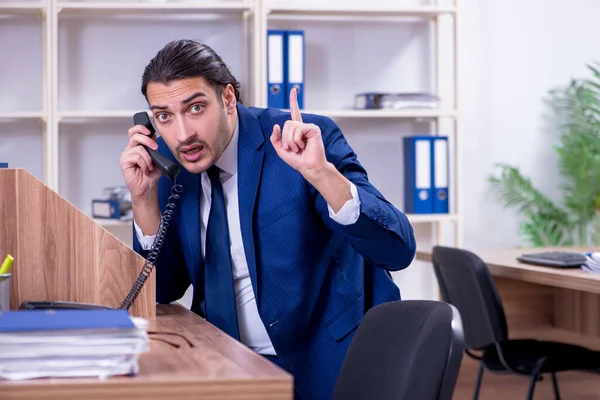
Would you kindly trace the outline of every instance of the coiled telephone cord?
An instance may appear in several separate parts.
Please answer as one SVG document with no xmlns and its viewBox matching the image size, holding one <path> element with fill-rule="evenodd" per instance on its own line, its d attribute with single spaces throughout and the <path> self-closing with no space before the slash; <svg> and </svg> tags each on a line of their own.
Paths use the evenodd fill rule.
<svg viewBox="0 0 600 400">
<path fill-rule="evenodd" d="M 176 206 L 174 201 L 180 198 L 180 194 L 183 190 L 183 186 L 177 183 L 175 178 L 170 192 L 171 192 L 164 210 L 161 216 L 161 221 L 158 230 L 141 271 L 132 288 L 118 309 L 129 310 L 142 289 L 147 279 L 150 275 L 155 265 L 154 264 L 159 254 L 161 247 L 164 242 L 169 224 L 169 222 L 172 218 L 174 210 Z"/>
</svg>

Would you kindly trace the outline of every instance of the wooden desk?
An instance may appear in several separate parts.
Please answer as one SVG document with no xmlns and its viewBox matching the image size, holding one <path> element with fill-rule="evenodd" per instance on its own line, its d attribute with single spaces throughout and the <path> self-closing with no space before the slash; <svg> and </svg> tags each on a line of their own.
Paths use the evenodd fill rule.
<svg viewBox="0 0 600 400">
<path fill-rule="evenodd" d="M 118 400 L 122 399 L 159 400 L 175 399 L 179 400 L 194 399 L 293 399 L 293 377 L 272 363 L 226 335 L 181 305 L 159 305 L 155 321 L 151 319 L 149 330 L 180 333 L 193 343 L 192 349 L 185 340 L 173 335 L 151 335 L 150 351 L 140 356 L 140 371 L 136 377 L 115 377 L 103 380 L 85 378 L 69 379 L 45 379 L 21 381 L 0 381 L 0 399 L 100 399 Z M 181 345 L 178 349 L 166 343 L 152 339 L 156 337 Z"/>
<path fill-rule="evenodd" d="M 592 249 L 571 247 L 566 248 L 501 249 L 497 250 L 471 250 L 486 263 L 494 279 L 503 302 L 504 309 L 510 329 L 524 329 L 551 326 L 590 336 L 600 337 L 600 274 L 585 273 L 579 269 L 563 269 L 530 265 L 518 262 L 517 257 L 523 253 L 549 251 L 588 251 Z M 431 261 L 431 251 L 420 251 L 417 254 L 416 259 L 424 261 Z"/>
</svg>

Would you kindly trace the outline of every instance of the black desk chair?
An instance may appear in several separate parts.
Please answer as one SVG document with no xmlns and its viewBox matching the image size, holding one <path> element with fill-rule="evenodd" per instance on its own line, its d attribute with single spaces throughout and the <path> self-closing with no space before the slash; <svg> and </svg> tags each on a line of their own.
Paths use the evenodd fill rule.
<svg viewBox="0 0 600 400">
<path fill-rule="evenodd" d="M 450 400 L 454 391 L 463 353 L 461 320 L 457 310 L 449 304 L 433 301 L 408 300 L 383 303 L 369 310 L 364 317 L 350 345 L 339 374 L 332 400 L 364 400 L 368 399 L 405 400 Z"/>
<path fill-rule="evenodd" d="M 525 339 L 519 340 L 509 339 L 506 319 L 501 300 L 492 277 L 484 262 L 476 255 L 466 250 L 440 246 L 434 246 L 432 254 L 433 264 L 443 298 L 458 309 L 462 318 L 464 330 L 465 352 L 471 357 L 479 360 L 479 369 L 472 399 L 478 398 L 484 370 L 500 373 L 511 373 L 529 376 L 530 380 L 527 399 L 532 399 L 536 383 L 543 373 L 551 373 L 555 399 L 560 398 L 556 372 L 572 370 L 586 370 L 596 372 L 600 366 L 600 353 L 572 344 Z M 468 350 L 482 350 L 481 357 Z"/>
</svg>

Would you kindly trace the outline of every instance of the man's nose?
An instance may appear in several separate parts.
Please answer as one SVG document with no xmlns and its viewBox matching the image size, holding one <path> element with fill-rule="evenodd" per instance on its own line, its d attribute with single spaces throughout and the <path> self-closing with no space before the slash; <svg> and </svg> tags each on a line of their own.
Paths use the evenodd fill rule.
<svg viewBox="0 0 600 400">
<path fill-rule="evenodd" d="M 186 122 L 185 118 L 183 116 L 179 116 L 177 119 L 177 140 L 180 142 L 184 143 L 189 140 L 189 138 L 193 136 L 195 133 L 191 126 L 189 126 Z"/>
</svg>

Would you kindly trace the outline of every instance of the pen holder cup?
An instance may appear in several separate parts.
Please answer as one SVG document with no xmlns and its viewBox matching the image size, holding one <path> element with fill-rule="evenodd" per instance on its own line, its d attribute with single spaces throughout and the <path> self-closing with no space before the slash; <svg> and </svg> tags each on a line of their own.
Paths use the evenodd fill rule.
<svg viewBox="0 0 600 400">
<path fill-rule="evenodd" d="M 9 311 L 10 301 L 10 280 L 11 274 L 0 274 L 0 312 L 5 311 Z"/>
</svg>

